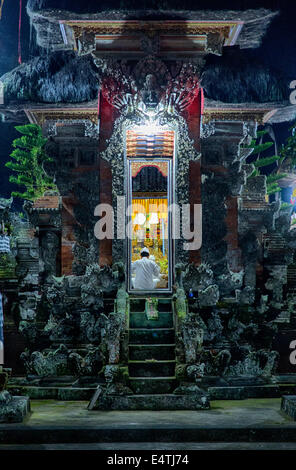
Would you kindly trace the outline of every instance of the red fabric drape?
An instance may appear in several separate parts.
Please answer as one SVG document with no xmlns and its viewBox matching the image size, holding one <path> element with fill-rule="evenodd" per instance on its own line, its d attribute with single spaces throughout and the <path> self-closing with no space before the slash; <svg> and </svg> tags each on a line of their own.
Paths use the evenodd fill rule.
<svg viewBox="0 0 296 470">
<path fill-rule="evenodd" d="M 204 109 L 204 94 L 202 86 L 200 89 L 200 102 L 201 112 L 201 116 L 203 115 Z"/>
</svg>

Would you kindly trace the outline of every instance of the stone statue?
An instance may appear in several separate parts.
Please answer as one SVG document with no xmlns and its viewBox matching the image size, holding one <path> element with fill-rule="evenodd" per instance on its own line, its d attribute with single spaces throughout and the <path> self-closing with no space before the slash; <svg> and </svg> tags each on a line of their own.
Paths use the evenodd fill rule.
<svg viewBox="0 0 296 470">
<path fill-rule="evenodd" d="M 41 256 L 46 276 L 57 275 L 57 255 L 59 247 L 59 237 L 55 232 L 51 231 L 47 231 L 41 239 Z"/>
<path fill-rule="evenodd" d="M 182 325 L 182 335 L 184 344 L 185 354 L 186 363 L 191 364 L 195 363 L 197 360 L 197 354 L 202 348 L 205 327 L 204 323 L 201 318 L 197 314 L 189 313 L 186 318 Z"/>
</svg>

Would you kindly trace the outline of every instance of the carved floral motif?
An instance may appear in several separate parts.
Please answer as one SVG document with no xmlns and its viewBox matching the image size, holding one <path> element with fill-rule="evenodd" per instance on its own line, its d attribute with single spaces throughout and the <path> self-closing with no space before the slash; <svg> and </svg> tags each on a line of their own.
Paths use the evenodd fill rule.
<svg viewBox="0 0 296 470">
<path fill-rule="evenodd" d="M 127 115 L 136 112 L 147 117 L 152 109 L 155 114 L 166 113 L 173 114 L 182 112 L 191 104 L 198 95 L 200 87 L 199 80 L 201 63 L 183 62 L 177 69 L 176 75 L 176 67 L 170 71 L 164 62 L 152 56 L 148 56 L 139 61 L 132 71 L 126 65 L 124 62 L 116 61 L 105 61 L 101 59 L 93 58 L 101 72 L 101 87 L 102 93 L 109 103 L 115 107 L 123 114 Z"/>
</svg>

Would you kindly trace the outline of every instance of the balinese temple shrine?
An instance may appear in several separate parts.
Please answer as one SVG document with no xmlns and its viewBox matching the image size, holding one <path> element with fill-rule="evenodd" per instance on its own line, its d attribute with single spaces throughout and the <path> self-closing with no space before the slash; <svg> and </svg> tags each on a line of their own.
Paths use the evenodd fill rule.
<svg viewBox="0 0 296 470">
<path fill-rule="evenodd" d="M 296 232 L 290 229 L 290 213 L 280 210 L 280 201 L 270 202 L 266 192 L 266 175 L 252 176 L 254 166 L 246 161 L 252 150 L 248 145 L 260 127 L 278 122 L 289 113 L 288 101 L 282 99 L 261 101 L 251 97 L 243 102 L 215 99 L 206 91 L 208 57 L 232 57 L 235 62 L 245 50 L 259 47 L 265 32 L 277 13 L 269 10 L 223 11 L 110 11 L 83 15 L 61 10 L 28 8 L 37 43 L 44 52 L 43 57 L 22 65 L 1 78 L 8 93 L 0 111 L 5 120 L 20 124 L 32 123 L 40 126 L 47 141 L 46 150 L 52 161 L 45 167 L 58 189 L 24 205 L 25 219 L 11 215 L 10 202 L 2 201 L 0 216 L 15 225 L 11 255 L 15 259 L 9 273 L 0 273 L 0 290 L 4 298 L 4 329 L 5 367 L 13 369 L 7 385 L 11 393 L 32 397 L 71 400 L 92 399 L 90 409 L 209 409 L 211 399 L 280 396 L 292 387 L 280 378 L 290 372 L 288 341 L 296 326 L 295 308 L 296 268 L 294 253 Z M 136 289 L 132 263 L 140 259 L 144 247 L 160 269 L 153 279 L 153 289 Z M 99 235 L 102 217 L 112 236 Z M 58 59 L 64 66 L 54 75 L 51 68 L 58 67 Z M 31 87 L 39 78 L 39 85 L 33 93 Z"/>
</svg>

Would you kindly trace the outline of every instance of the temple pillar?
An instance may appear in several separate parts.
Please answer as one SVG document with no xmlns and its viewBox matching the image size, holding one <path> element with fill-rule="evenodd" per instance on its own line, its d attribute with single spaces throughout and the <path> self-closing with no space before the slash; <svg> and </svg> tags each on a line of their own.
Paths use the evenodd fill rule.
<svg viewBox="0 0 296 470">
<path fill-rule="evenodd" d="M 202 261 L 208 263 L 214 268 L 217 279 L 225 279 L 230 276 L 237 281 L 237 274 L 242 272 L 243 268 L 239 243 L 239 237 L 238 216 L 239 212 L 238 201 L 245 179 L 245 175 L 242 163 L 245 156 L 240 150 L 240 146 L 246 137 L 244 123 L 236 121 L 215 121 L 213 132 L 206 138 L 202 140 L 202 165 L 201 169 L 202 177 L 203 230 Z M 229 288 L 224 283 L 222 291 L 231 293 L 235 287 L 235 283 L 229 281 Z"/>
</svg>

